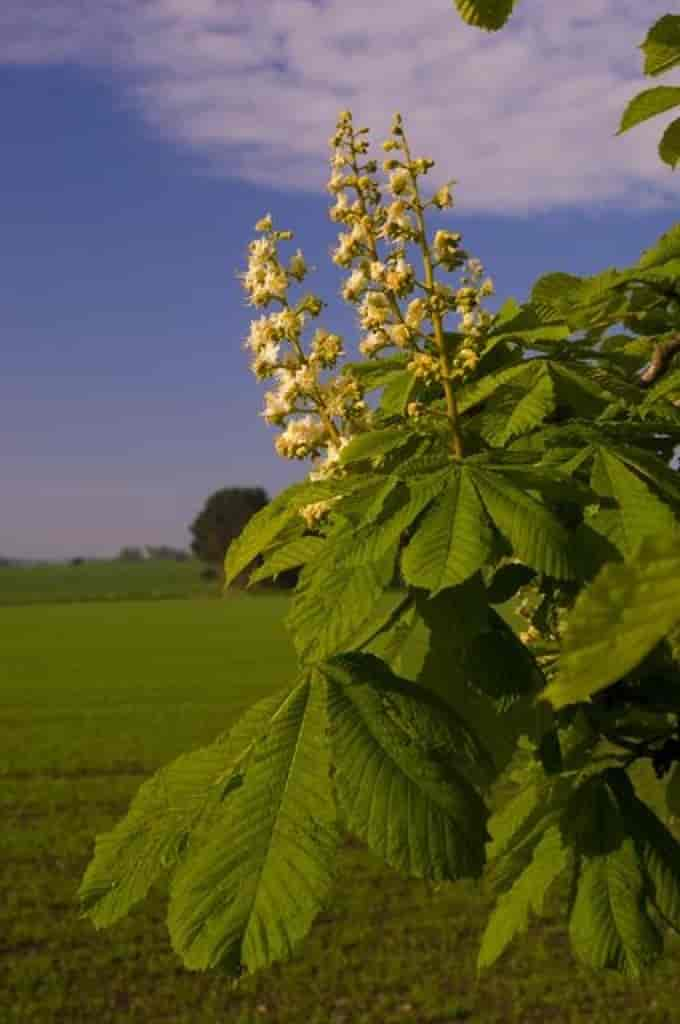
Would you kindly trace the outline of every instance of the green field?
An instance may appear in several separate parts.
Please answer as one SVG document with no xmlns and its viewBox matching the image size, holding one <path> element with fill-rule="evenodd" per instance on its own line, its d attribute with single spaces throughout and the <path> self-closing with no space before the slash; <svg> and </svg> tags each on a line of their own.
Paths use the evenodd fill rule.
<svg viewBox="0 0 680 1024">
<path fill-rule="evenodd" d="M 114 559 L 85 561 L 82 565 L 42 564 L 27 566 L 0 566 L 0 606 L 9 605 L 74 601 L 145 599 L 157 599 L 202 596 L 220 596 L 219 583 L 201 579 L 202 563 L 195 559 L 179 562 L 167 559 L 149 559 L 136 563 Z"/>
<path fill-rule="evenodd" d="M 74 567 L 51 568 L 49 602 L 34 589 L 36 577 L 19 594 L 36 602 L 0 608 L 0 761 L 2 816 L 0 848 L 0 1024 L 110 1024 L 121 1022 L 196 1024 L 238 1024 L 267 1021 L 283 1024 L 394 1024 L 408 1020 L 418 1024 L 546 1022 L 671 1022 L 680 1020 L 680 939 L 668 940 L 668 956 L 652 978 L 632 989 L 619 977 L 596 975 L 572 961 L 562 917 L 564 891 L 555 892 L 544 917 L 476 984 L 475 958 L 491 901 L 487 891 L 470 883 L 448 884 L 435 894 L 422 882 L 403 879 L 349 840 L 341 851 L 336 904 L 318 919 L 299 959 L 246 980 L 235 994 L 218 974 L 188 972 L 171 949 L 165 923 L 165 882 L 120 923 L 98 933 L 89 920 L 79 919 L 75 894 L 93 850 L 93 835 L 113 827 L 146 775 L 179 754 L 211 741 L 257 699 L 293 680 L 296 661 L 282 622 L 289 598 L 280 595 L 240 596 L 230 600 L 210 599 L 71 601 Z M 661 807 L 653 772 L 635 779 Z M 129 566 L 119 580 L 122 594 L 146 566 Z"/>
</svg>

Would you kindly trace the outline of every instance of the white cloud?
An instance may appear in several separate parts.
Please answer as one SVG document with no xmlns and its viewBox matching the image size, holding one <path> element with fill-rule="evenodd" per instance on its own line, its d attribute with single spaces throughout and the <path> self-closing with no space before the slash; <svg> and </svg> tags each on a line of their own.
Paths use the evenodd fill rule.
<svg viewBox="0 0 680 1024">
<path fill-rule="evenodd" d="M 210 158 L 215 173 L 288 189 L 323 191 L 328 175 L 328 141 L 341 108 L 351 108 L 357 124 L 369 126 L 376 145 L 386 137 L 394 110 L 401 110 L 415 152 L 437 160 L 432 185 L 454 177 L 457 207 L 463 212 L 523 214 L 572 205 L 597 207 L 610 201 L 630 209 L 677 204 L 679 178 L 658 160 L 657 146 L 661 133 L 675 115 L 671 111 L 615 138 L 622 111 L 631 97 L 644 88 L 674 83 L 673 76 L 645 79 L 639 46 L 652 23 L 667 11 L 669 0 L 572 0 L 567 6 L 523 0 L 509 26 L 497 33 L 484 33 L 463 24 L 448 0 L 366 2 L 362 0 L 106 0 L 84 5 L 76 0 L 6 0 L 0 12 L 0 61 L 31 65 L 67 61 L 111 68 L 151 129 Z"/>
</svg>

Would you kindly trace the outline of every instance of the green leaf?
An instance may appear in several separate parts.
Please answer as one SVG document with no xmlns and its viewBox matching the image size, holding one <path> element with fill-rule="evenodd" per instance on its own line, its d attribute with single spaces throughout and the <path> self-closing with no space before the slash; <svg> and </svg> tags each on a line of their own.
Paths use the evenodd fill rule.
<svg viewBox="0 0 680 1024">
<path fill-rule="evenodd" d="M 285 689 L 260 701 L 248 710 L 232 729 L 207 746 L 182 755 L 158 771 L 141 785 L 125 817 L 110 831 L 97 836 L 95 854 L 88 866 L 78 891 L 83 916 L 90 916 L 96 928 L 107 927 L 125 915 L 133 905 L 143 899 L 164 869 L 174 868 L 200 822 L 215 812 L 243 781 L 243 765 L 247 766 L 253 743 L 271 718 L 282 705 L 289 691 Z"/>
<path fill-rule="evenodd" d="M 551 369 L 559 402 L 569 407 L 575 416 L 588 419 L 598 416 L 604 409 L 608 403 L 615 401 L 617 395 L 606 387 L 606 383 L 598 381 L 591 367 L 566 366 L 553 363 Z"/>
<path fill-rule="evenodd" d="M 551 272 L 540 277 L 532 287 L 530 305 L 542 319 L 548 320 L 563 319 L 578 298 L 583 282 L 583 278 L 561 272 Z"/>
<path fill-rule="evenodd" d="M 547 788 L 538 782 L 526 781 L 512 798 L 506 801 L 491 817 L 488 824 L 492 839 L 487 848 L 487 855 L 490 862 L 505 854 L 516 841 L 517 835 L 532 815 L 534 823 L 544 803 Z M 537 762 L 533 761 L 535 772 Z"/>
<path fill-rule="evenodd" d="M 593 463 L 590 485 L 601 495 L 614 498 L 619 506 L 620 535 L 616 539 L 616 544 L 625 556 L 633 557 L 644 537 L 656 533 L 660 534 L 675 529 L 675 519 L 669 506 L 658 499 L 640 479 L 632 472 L 611 452 L 601 447 Z"/>
<path fill-rule="evenodd" d="M 221 968 L 234 976 L 244 966 L 251 972 L 291 957 L 308 932 L 317 913 L 325 906 L 334 878 L 334 860 L 340 835 L 330 779 L 330 765 L 326 734 L 327 723 L 323 692 L 306 680 L 299 684 L 272 719 L 266 733 L 259 739 L 244 783 L 233 795 L 201 846 L 191 850 L 172 879 L 168 923 L 173 947 L 189 969 Z"/>
<path fill-rule="evenodd" d="M 665 797 L 666 807 L 669 815 L 680 819 L 680 763 L 676 763 L 673 768 L 666 782 Z"/>
<path fill-rule="evenodd" d="M 354 462 L 377 457 L 404 446 L 411 441 L 412 435 L 409 431 L 397 430 L 392 428 L 371 430 L 353 437 L 342 451 L 339 462 L 344 465 Z"/>
<path fill-rule="evenodd" d="M 608 446 L 618 458 L 634 469 L 673 504 L 680 508 L 680 486 L 678 479 L 677 471 L 670 469 L 657 455 L 625 443 L 619 442 L 615 447 L 611 445 Z"/>
<path fill-rule="evenodd" d="M 384 415 L 403 415 L 416 385 L 416 379 L 411 371 L 404 370 L 394 373 L 389 381 L 385 384 L 379 405 L 380 412 Z"/>
<path fill-rule="evenodd" d="M 359 380 L 364 390 L 369 391 L 382 387 L 389 383 L 396 373 L 403 372 L 409 360 L 407 354 L 389 357 L 384 357 L 345 364 L 342 370 L 343 375 L 353 377 Z"/>
<path fill-rule="evenodd" d="M 464 657 L 464 670 L 475 687 L 502 704 L 502 711 L 518 697 L 535 692 L 543 686 L 545 681 L 531 654 L 503 618 L 493 609 L 489 609 L 489 626 L 469 640 Z"/>
<path fill-rule="evenodd" d="M 265 559 L 262 565 L 250 575 L 249 585 L 264 579 L 276 576 L 283 571 L 303 565 L 317 557 L 324 548 L 325 542 L 322 538 L 313 536 L 303 536 L 295 539 L 283 547 L 277 549 L 269 556 L 265 555 Z"/>
<path fill-rule="evenodd" d="M 541 696 L 556 708 L 588 700 L 592 695 L 617 681 L 639 664 L 680 619 L 680 530 L 667 535 L 645 538 L 635 558 L 626 563 L 608 563 L 589 586 L 579 594 L 567 622 L 557 674 Z"/>
<path fill-rule="evenodd" d="M 553 826 L 546 830 L 534 848 L 532 858 L 528 866 L 508 891 L 500 895 L 493 911 L 489 918 L 482 940 L 477 962 L 477 972 L 493 964 L 517 935 L 527 931 L 529 920 L 529 910 L 541 916 L 545 897 L 551 886 L 568 865 L 568 851 L 563 847 L 559 827 Z"/>
<path fill-rule="evenodd" d="M 493 759 L 496 772 L 486 781 L 474 780 L 478 786 L 490 785 L 512 758 L 520 733 L 530 730 L 534 712 L 529 699 L 519 699 L 504 708 L 484 691 L 478 680 L 471 678 L 465 668 L 467 652 L 481 630 L 487 628 L 489 613 L 481 574 L 476 574 L 464 583 L 445 590 L 432 599 L 422 591 L 416 591 L 416 606 L 420 622 L 414 635 L 408 674 L 421 686 L 436 694 L 464 718 L 483 740 Z"/>
<path fill-rule="evenodd" d="M 648 249 L 644 250 L 638 262 L 638 266 L 643 269 L 647 269 L 664 264 L 673 259 L 680 257 L 680 224 L 675 224 L 666 232 L 661 235 L 656 243 Z"/>
<path fill-rule="evenodd" d="M 474 771 L 480 762 L 489 762 L 489 755 L 467 725 L 442 701 L 415 684 L 394 675 L 378 658 L 363 654 L 337 656 L 319 669 L 327 684 L 331 747 L 339 805 L 349 831 L 359 836 L 386 863 L 408 876 L 438 880 L 480 876 L 484 862 L 484 845 L 489 837 L 486 827 L 489 810 L 460 767 L 467 763 Z"/>
<path fill-rule="evenodd" d="M 316 662 L 352 645 L 354 639 L 371 619 L 392 577 L 392 570 L 386 571 L 387 561 L 394 565 L 394 556 L 390 554 L 384 565 L 371 564 L 354 568 L 330 568 L 316 581 L 316 585 L 298 586 L 286 619 L 287 626 L 291 629 L 296 650 L 303 662 Z"/>
<path fill-rule="evenodd" d="M 657 383 L 650 390 L 640 406 L 640 411 L 645 412 L 650 408 L 660 399 L 672 394 L 674 391 L 680 391 L 680 367 L 666 375 Z"/>
<path fill-rule="evenodd" d="M 254 559 L 272 545 L 277 538 L 288 526 L 305 504 L 324 499 L 348 489 L 343 481 L 301 482 L 288 488 L 267 505 L 251 517 L 237 539 L 230 544 L 225 557 L 225 579 L 227 584 L 252 563 Z"/>
<path fill-rule="evenodd" d="M 547 368 L 543 367 L 543 372 L 537 377 L 536 382 L 516 403 L 502 430 L 497 436 L 499 445 L 503 445 L 513 438 L 530 431 L 555 411 L 556 399 L 555 385 Z"/>
<path fill-rule="evenodd" d="M 486 31 L 496 31 L 503 27 L 509 19 L 518 0 L 454 0 L 458 12 L 462 19 L 468 24 Z"/>
<path fill-rule="evenodd" d="M 644 970 L 658 959 L 663 949 L 662 938 L 646 911 L 644 878 L 632 839 L 625 839 L 618 848 L 606 855 L 586 860 L 579 874 L 575 900 L 571 912 L 569 928 L 572 950 L 584 964 L 597 969 L 614 968 L 635 979 L 640 978 Z"/>
<path fill-rule="evenodd" d="M 649 807 L 634 795 L 626 803 L 624 814 L 627 825 L 632 834 L 644 872 L 647 885 L 647 895 L 668 925 L 680 933 L 680 844 Z"/>
<path fill-rule="evenodd" d="M 615 134 L 620 135 L 635 125 L 666 111 L 680 104 L 680 87 L 660 86 L 645 90 L 635 96 L 628 104 L 623 113 L 619 129 Z"/>
<path fill-rule="evenodd" d="M 401 566 L 404 579 L 412 585 L 432 591 L 433 596 L 445 588 L 462 582 L 476 572 L 489 558 L 493 542 L 493 535 L 480 500 L 470 480 L 467 469 L 463 468 L 452 472 L 447 489 L 423 518 L 416 533 L 403 552 Z"/>
<path fill-rule="evenodd" d="M 674 170 L 680 160 L 680 118 L 676 118 L 664 131 L 658 149 L 659 155 L 662 161 L 668 165 Z"/>
<path fill-rule="evenodd" d="M 542 372 L 541 360 L 533 359 L 531 360 L 518 360 L 518 365 L 511 366 L 495 374 L 486 376 L 478 381 L 473 381 L 460 387 L 456 393 L 458 410 L 461 414 L 488 398 L 500 389 L 511 383 L 523 390 L 532 387 Z"/>
<path fill-rule="evenodd" d="M 487 511 L 497 528 L 510 544 L 515 555 L 523 562 L 537 571 L 562 579 L 574 579 L 575 571 L 568 532 L 542 503 L 516 487 L 500 473 L 477 467 L 468 470 Z"/>
<path fill-rule="evenodd" d="M 396 673 L 400 672 L 404 649 L 412 635 L 418 621 L 415 599 L 411 596 L 407 596 L 395 609 L 392 615 L 374 634 L 367 643 L 357 645 L 357 649 L 373 654 L 381 659 Z"/>
<path fill-rule="evenodd" d="M 580 868 L 570 919 L 570 935 L 573 952 L 583 962 L 598 969 L 613 968 L 635 978 L 640 977 L 644 968 L 658 958 L 662 950 L 662 938 L 647 913 L 648 884 L 636 843 L 637 837 L 631 835 L 631 826 L 636 827 L 632 811 L 636 799 L 633 787 L 625 769 L 611 768 L 587 778 L 574 792 L 564 812 L 563 833 L 567 842 L 573 843 Z"/>
<path fill-rule="evenodd" d="M 643 70 L 645 75 L 655 76 L 666 72 L 680 63 L 680 16 L 667 14 L 661 17 L 650 29 L 640 48 L 645 54 Z"/>
<path fill-rule="evenodd" d="M 343 551 L 338 554 L 336 564 L 345 568 L 363 565 L 376 561 L 392 551 L 396 558 L 400 540 L 405 532 L 423 511 L 430 505 L 446 486 L 449 470 L 422 478 L 416 486 L 409 486 L 395 479 L 390 480 L 390 491 L 383 506 L 381 515 L 352 534 L 348 539 Z"/>
</svg>

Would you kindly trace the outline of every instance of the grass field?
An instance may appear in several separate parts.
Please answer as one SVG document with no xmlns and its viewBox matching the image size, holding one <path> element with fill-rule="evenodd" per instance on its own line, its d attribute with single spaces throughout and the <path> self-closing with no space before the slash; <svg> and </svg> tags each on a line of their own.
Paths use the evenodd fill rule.
<svg viewBox="0 0 680 1024">
<path fill-rule="evenodd" d="M 170 947 L 165 922 L 167 885 L 163 883 L 124 920 L 100 933 L 77 913 L 75 894 L 92 852 L 94 835 L 113 827 L 146 775 L 182 752 L 209 742 L 256 700 L 294 678 L 294 653 L 282 625 L 287 596 L 243 596 L 230 600 L 193 599 L 68 602 L 71 575 L 59 584 L 54 571 L 50 581 L 52 600 L 0 608 L 0 758 L 2 829 L 0 833 L 0 1024 L 161 1024 L 242 1024 L 267 1021 L 283 1024 L 448 1024 L 457 1020 L 485 1024 L 607 1022 L 680 1022 L 680 940 L 669 940 L 667 958 L 651 978 L 633 989 L 618 977 L 596 975 L 572 961 L 561 915 L 565 892 L 555 892 L 544 917 L 476 984 L 475 959 L 491 901 L 488 893 L 471 883 L 451 883 L 435 894 L 422 882 L 403 879 L 350 841 L 341 850 L 336 905 L 318 919 L 298 959 L 246 980 L 240 992 L 232 993 L 218 974 L 187 972 Z M 652 772 L 636 777 L 643 794 L 659 799 Z M 54 594 L 66 594 L 67 602 L 54 602 Z"/>
<path fill-rule="evenodd" d="M 149 559 L 136 563 L 114 559 L 86 561 L 81 565 L 47 564 L 0 567 L 0 606 L 71 601 L 157 599 L 202 596 L 220 596 L 219 583 L 201 579 L 202 563 L 194 559 L 178 562 L 167 559 Z"/>
</svg>

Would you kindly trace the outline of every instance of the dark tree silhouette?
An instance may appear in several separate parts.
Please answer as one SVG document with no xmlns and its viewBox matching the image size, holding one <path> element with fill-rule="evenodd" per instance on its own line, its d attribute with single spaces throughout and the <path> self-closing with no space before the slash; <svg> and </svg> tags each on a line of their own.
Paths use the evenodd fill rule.
<svg viewBox="0 0 680 1024">
<path fill-rule="evenodd" d="M 202 510 L 188 529 L 192 535 L 191 550 L 200 560 L 219 570 L 220 580 L 224 579 L 224 559 L 230 543 L 239 536 L 249 519 L 258 511 L 270 502 L 266 490 L 259 488 L 224 488 L 213 493 L 206 501 Z M 252 568 L 248 567 L 234 582 L 238 585 L 244 585 Z"/>
</svg>

